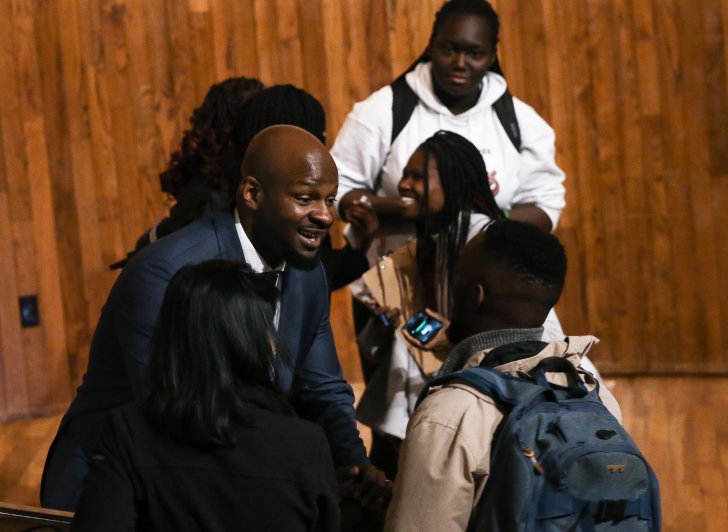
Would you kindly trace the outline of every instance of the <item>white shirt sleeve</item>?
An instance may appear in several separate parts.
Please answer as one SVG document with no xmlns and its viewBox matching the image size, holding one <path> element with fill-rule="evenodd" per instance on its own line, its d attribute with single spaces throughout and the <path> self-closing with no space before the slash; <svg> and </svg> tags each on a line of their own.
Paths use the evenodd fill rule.
<svg viewBox="0 0 728 532">
<path fill-rule="evenodd" d="M 351 190 L 358 189 L 374 190 L 375 183 L 389 150 L 392 125 L 392 87 L 386 86 L 372 94 L 365 100 L 354 105 L 337 136 L 331 151 L 339 172 L 339 184 L 337 200 Z"/>
<path fill-rule="evenodd" d="M 555 135 L 553 130 L 545 120 L 539 116 L 533 108 L 514 97 L 514 104 L 521 134 L 521 161 L 519 175 L 520 185 L 513 198 L 513 205 L 534 203 L 546 213 L 551 220 L 553 229 L 557 226 L 561 211 L 565 205 L 565 188 L 563 184 L 566 175 L 555 163 Z"/>
</svg>

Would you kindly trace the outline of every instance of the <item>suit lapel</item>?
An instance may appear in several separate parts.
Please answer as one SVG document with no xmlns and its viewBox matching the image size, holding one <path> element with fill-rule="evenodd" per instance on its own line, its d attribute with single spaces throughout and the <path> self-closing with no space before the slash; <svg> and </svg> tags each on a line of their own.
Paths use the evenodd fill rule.
<svg viewBox="0 0 728 532">
<path fill-rule="evenodd" d="M 212 218 L 213 228 L 217 239 L 220 252 L 220 257 L 231 260 L 245 261 L 245 257 L 242 248 L 235 226 L 234 217 L 230 214 L 219 214 Z"/>
<path fill-rule="evenodd" d="M 291 366 L 277 364 L 277 381 L 282 390 L 286 391 L 290 389 L 296 364 L 299 356 L 302 326 L 303 306 L 304 301 L 303 294 L 303 284 L 296 281 L 297 271 L 289 265 L 282 274 L 281 281 L 281 305 L 277 338 L 280 345 L 284 346 L 286 354 L 289 358 Z"/>
</svg>

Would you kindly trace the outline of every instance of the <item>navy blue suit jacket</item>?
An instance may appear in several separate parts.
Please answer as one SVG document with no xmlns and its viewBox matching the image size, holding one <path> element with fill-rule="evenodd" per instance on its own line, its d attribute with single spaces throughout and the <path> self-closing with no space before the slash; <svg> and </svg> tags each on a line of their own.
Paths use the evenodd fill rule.
<svg viewBox="0 0 728 532">
<path fill-rule="evenodd" d="M 91 457 L 109 410 L 147 395 L 146 368 L 155 323 L 169 280 L 182 266 L 217 258 L 245 261 L 232 215 L 218 214 L 193 223 L 145 248 L 131 259 L 115 283 L 105 304 L 91 344 L 87 371 L 75 398 L 64 417 L 46 463 L 41 498 L 48 500 L 57 476 L 64 476 L 61 462 L 68 459 L 69 453 Z M 329 297 L 325 271 L 318 262 L 314 268 L 306 270 L 287 265 L 281 280 L 281 304 L 277 343 L 280 351 L 282 346 L 292 359 L 292 366 L 277 366 L 277 381 L 300 416 L 322 426 L 327 436 L 335 464 L 341 466 L 367 464 L 366 453 L 356 426 L 353 405 L 353 392 L 344 379 L 335 348 L 329 321 Z M 67 490 L 74 480 L 64 480 Z"/>
</svg>

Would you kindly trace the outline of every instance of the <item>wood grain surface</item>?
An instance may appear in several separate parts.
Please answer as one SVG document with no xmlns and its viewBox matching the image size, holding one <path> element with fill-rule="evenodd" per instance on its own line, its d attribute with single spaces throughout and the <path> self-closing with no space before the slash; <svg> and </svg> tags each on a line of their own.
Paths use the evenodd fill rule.
<svg viewBox="0 0 728 532">
<path fill-rule="evenodd" d="M 125 255 L 141 232 L 164 213 L 170 202 L 159 192 L 158 177 L 210 84 L 233 75 L 257 76 L 266 84 L 292 82 L 320 98 L 327 112 L 330 143 L 354 102 L 360 100 L 404 70 L 426 46 L 438 0 L 7 0 L 0 3 L 0 419 L 60 411 L 84 371 L 89 343 L 101 306 L 116 275 L 107 266 Z M 557 232 L 567 247 L 571 265 L 566 290 L 558 309 L 566 331 L 573 334 L 594 333 L 604 341 L 594 361 L 607 373 L 728 373 L 728 241 L 721 232 L 728 223 L 728 95 L 726 90 L 728 5 L 722 0 L 501 0 L 493 2 L 502 19 L 500 57 L 513 93 L 533 106 L 557 131 L 557 160 L 567 173 L 567 204 Z M 41 321 L 38 327 L 20 328 L 19 296 L 37 294 Z M 346 295 L 338 295 L 337 334 L 349 335 Z M 356 377 L 352 352 L 341 352 L 342 361 Z"/>
<path fill-rule="evenodd" d="M 728 437 L 728 426 L 718 421 L 715 413 L 728 410 L 728 396 L 725 392 L 728 382 L 727 377 L 616 377 L 606 382 L 620 403 L 625 425 L 656 472 L 661 488 L 664 532 L 698 531 L 703 532 L 723 532 L 728 519 L 728 451 L 724 443 Z M 39 503 L 39 485 L 47 448 L 55 432 L 60 415 L 29 420 L 19 420 L 0 426 L 0 500 L 8 503 L 35 506 Z M 355 390 L 359 396 L 362 387 L 356 384 Z M 362 433 L 368 445 L 368 433 Z"/>
</svg>

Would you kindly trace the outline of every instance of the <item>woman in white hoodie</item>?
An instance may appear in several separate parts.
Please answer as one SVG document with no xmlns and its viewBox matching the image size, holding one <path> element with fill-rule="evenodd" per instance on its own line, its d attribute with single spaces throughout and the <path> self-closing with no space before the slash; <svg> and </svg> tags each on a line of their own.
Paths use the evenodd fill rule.
<svg viewBox="0 0 728 532">
<path fill-rule="evenodd" d="M 499 120 L 493 105 L 508 89 L 497 60 L 499 25 L 498 16 L 486 0 L 449 0 L 437 13 L 427 50 L 403 78 L 419 100 L 405 126 L 392 143 L 393 111 L 393 91 L 389 84 L 354 106 L 337 137 L 332 152 L 340 172 L 338 198 L 340 214 L 365 195 L 382 218 L 381 230 L 370 250 L 370 264 L 378 256 L 401 247 L 413 233 L 413 227 L 400 218 L 406 207 L 399 196 L 397 186 L 406 162 L 419 145 L 438 130 L 449 130 L 460 134 L 472 142 L 483 155 L 496 203 L 512 218 L 531 222 L 547 231 L 554 230 L 564 203 L 564 173 L 555 163 L 554 131 L 530 106 L 513 97 L 513 103 L 520 133 L 520 150 L 516 148 Z"/>
</svg>

